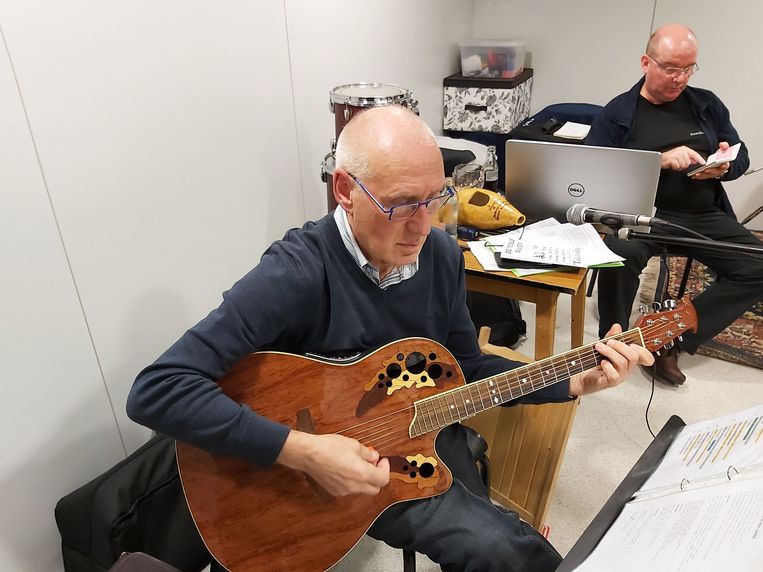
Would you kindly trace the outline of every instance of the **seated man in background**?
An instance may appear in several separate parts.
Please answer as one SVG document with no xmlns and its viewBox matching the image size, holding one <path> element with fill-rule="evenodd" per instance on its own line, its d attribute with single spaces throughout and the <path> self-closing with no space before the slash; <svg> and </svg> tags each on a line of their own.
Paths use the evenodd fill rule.
<svg viewBox="0 0 763 572">
<path fill-rule="evenodd" d="M 689 78 L 697 68 L 697 42 L 693 32 L 683 25 L 665 25 L 650 36 L 641 64 L 644 76 L 632 89 L 610 101 L 594 121 L 585 144 L 660 151 L 662 155 L 661 171 L 655 203 L 656 216 L 716 240 L 756 245 L 761 243 L 736 220 L 721 182 L 738 178 L 747 170 L 749 163 L 747 150 L 730 121 L 729 112 L 719 98 L 709 91 L 688 86 Z M 763 297 L 763 259 L 745 254 L 696 248 L 670 247 L 670 251 L 690 256 L 708 266 L 719 277 L 693 301 L 698 315 L 698 332 L 685 334 L 679 348 L 693 354 L 703 342 L 715 336 Z M 614 324 L 627 325 L 639 283 L 639 275 L 651 257 L 663 251 L 659 244 L 641 241 L 628 242 L 609 236 L 604 239 L 610 249 L 625 258 L 625 267 L 600 269 L 598 281 L 599 333 L 603 334 Z M 655 378 L 675 386 L 682 384 L 686 378 L 677 366 L 678 346 L 656 357 Z M 741 142 L 737 158 L 689 177 L 684 172 L 691 166 L 704 164 L 706 156 Z M 659 228 L 652 231 L 677 233 Z"/>
<path fill-rule="evenodd" d="M 301 354 L 309 352 L 329 356 L 366 351 L 402 338 L 422 336 L 444 344 L 458 360 L 468 381 L 477 380 L 521 365 L 499 357 L 482 355 L 467 309 L 463 256 L 456 242 L 440 229 L 432 229 L 433 215 L 451 196 L 445 185 L 442 157 L 431 130 L 415 115 L 402 107 L 372 108 L 353 119 L 342 131 L 337 144 L 333 191 L 339 207 L 321 219 L 290 231 L 266 251 L 258 265 L 224 294 L 223 303 L 138 375 L 127 402 L 129 417 L 162 433 L 217 454 L 236 456 L 263 467 L 278 463 L 308 474 L 331 495 L 376 494 L 390 481 L 390 464 L 379 452 L 341 435 L 318 435 L 297 431 L 261 416 L 224 395 L 215 382 L 248 353 L 265 349 Z M 368 533 L 394 547 L 417 550 L 450 570 L 553 571 L 561 559 L 553 546 L 514 513 L 492 505 L 465 444 L 464 429 L 456 423 L 441 431 L 436 448 L 455 476 L 451 489 L 436 497 L 395 504 L 382 513 Z M 637 364 L 652 364 L 651 354 L 643 347 L 610 340 L 595 347 L 605 359 L 596 367 L 520 399 L 527 403 L 559 402 L 621 383 Z"/>
</svg>

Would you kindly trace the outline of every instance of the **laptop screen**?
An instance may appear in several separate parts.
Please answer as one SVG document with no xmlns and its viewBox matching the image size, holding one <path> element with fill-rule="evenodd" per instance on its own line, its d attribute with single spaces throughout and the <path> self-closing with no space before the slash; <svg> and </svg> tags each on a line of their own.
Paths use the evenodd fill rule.
<svg viewBox="0 0 763 572">
<path fill-rule="evenodd" d="M 523 140 L 508 140 L 506 144 L 505 167 L 505 197 L 532 222 L 554 216 L 561 222 L 566 222 L 566 210 L 574 204 L 584 204 L 591 208 L 631 214 L 652 215 L 660 171 L 661 154 L 657 152 L 638 150 Z"/>
</svg>

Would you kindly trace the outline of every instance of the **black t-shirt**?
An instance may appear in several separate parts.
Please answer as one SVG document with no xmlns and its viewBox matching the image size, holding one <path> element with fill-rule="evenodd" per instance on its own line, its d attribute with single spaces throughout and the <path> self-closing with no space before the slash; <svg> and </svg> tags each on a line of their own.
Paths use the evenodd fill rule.
<svg viewBox="0 0 763 572">
<path fill-rule="evenodd" d="M 671 102 L 655 105 L 640 95 L 636 118 L 626 147 L 636 149 L 652 150 L 661 152 L 684 145 L 696 151 L 705 158 L 710 154 L 707 138 L 695 119 L 685 95 L 681 94 L 677 99 Z M 664 169 L 660 175 L 655 203 L 658 208 L 688 212 L 701 212 L 713 209 L 716 202 L 716 186 L 713 180 L 693 180 L 681 172 Z"/>
</svg>

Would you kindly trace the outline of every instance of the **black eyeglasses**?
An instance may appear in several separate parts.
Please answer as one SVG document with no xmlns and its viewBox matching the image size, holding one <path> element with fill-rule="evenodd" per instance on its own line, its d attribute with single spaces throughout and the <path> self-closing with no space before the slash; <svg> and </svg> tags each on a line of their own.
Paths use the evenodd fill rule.
<svg viewBox="0 0 763 572">
<path fill-rule="evenodd" d="M 355 176 L 348 172 L 348 175 L 352 178 L 377 206 L 380 210 L 388 215 L 389 220 L 403 220 L 412 217 L 418 210 L 420 206 L 424 206 L 428 213 L 433 213 L 443 206 L 454 197 L 455 192 L 451 187 L 447 187 L 439 194 L 423 201 L 396 205 L 386 209 Z"/>
<path fill-rule="evenodd" d="M 683 74 L 689 77 L 699 69 L 699 65 L 695 63 L 685 67 L 678 67 L 668 66 L 661 63 L 651 56 L 647 55 L 651 60 L 655 62 L 658 66 L 666 75 L 671 76 L 678 76 L 679 74 Z"/>
</svg>

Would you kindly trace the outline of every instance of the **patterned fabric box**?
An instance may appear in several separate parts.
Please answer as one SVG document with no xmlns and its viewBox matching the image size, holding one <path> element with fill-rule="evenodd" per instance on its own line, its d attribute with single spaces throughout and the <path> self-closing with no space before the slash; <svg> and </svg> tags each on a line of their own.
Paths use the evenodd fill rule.
<svg viewBox="0 0 763 572">
<path fill-rule="evenodd" d="M 520 75 L 511 79 L 464 77 L 459 74 L 451 75 L 443 80 L 443 130 L 459 131 L 507 133 L 530 114 L 530 104 L 533 70 L 527 67 Z"/>
</svg>

